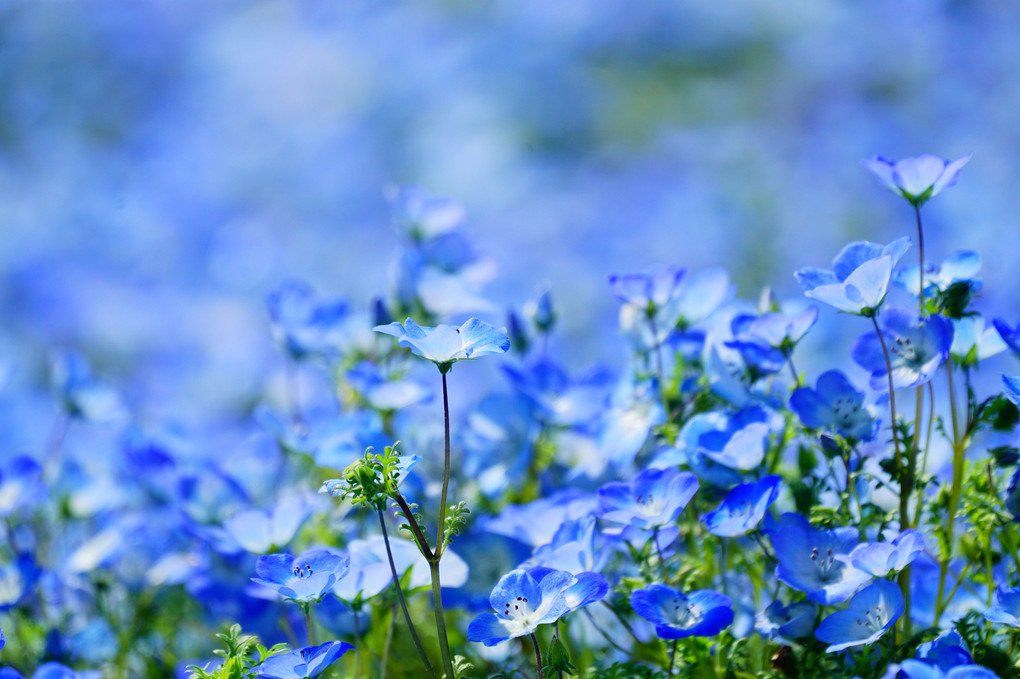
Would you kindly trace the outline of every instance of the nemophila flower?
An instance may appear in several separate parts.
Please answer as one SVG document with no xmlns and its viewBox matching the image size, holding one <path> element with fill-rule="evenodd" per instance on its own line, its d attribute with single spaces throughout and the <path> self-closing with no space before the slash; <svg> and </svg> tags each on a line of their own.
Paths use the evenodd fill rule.
<svg viewBox="0 0 1020 679">
<path fill-rule="evenodd" d="M 779 563 L 776 569 L 776 576 L 780 581 L 796 590 L 806 593 L 808 599 L 826 605 L 845 601 L 872 577 L 841 560 L 837 556 L 849 554 L 858 542 L 858 531 L 851 527 L 821 529 L 812 527 L 804 517 L 798 514 L 786 513 L 768 529 Z"/>
<path fill-rule="evenodd" d="M 595 436 L 598 454 L 590 457 L 588 465 L 577 465 L 575 472 L 583 471 L 592 479 L 602 475 L 606 463 L 611 463 L 619 467 L 629 467 L 648 439 L 653 427 L 664 422 L 666 414 L 654 386 L 647 382 L 636 383 L 629 380 L 622 380 L 602 412 Z"/>
<path fill-rule="evenodd" d="M 508 365 L 501 366 L 513 389 L 534 409 L 536 418 L 549 423 L 568 427 L 583 426 L 598 418 L 607 400 L 612 384 L 608 371 L 598 368 L 579 378 L 571 377 L 560 363 L 545 357 L 520 367 Z"/>
<path fill-rule="evenodd" d="M 648 469 L 641 472 L 630 482 L 608 482 L 597 491 L 600 518 L 618 523 L 631 525 L 648 531 L 673 523 L 697 492 L 699 485 L 697 477 L 692 472 L 681 472 L 673 468 L 661 469 Z"/>
<path fill-rule="evenodd" d="M 746 364 L 766 373 L 776 372 L 781 369 L 796 345 L 816 322 L 818 315 L 818 307 L 811 306 L 792 316 L 779 312 L 772 312 L 757 316 L 750 314 L 740 314 L 731 321 L 731 330 L 734 336 L 733 340 L 725 342 L 725 346 L 739 350 Z"/>
<path fill-rule="evenodd" d="M 385 189 L 384 195 L 390 206 L 392 220 L 397 228 L 415 240 L 420 240 L 437 236 L 452 231 L 460 225 L 465 216 L 464 206 L 451 198 L 436 196 L 419 186 L 390 186 Z"/>
<path fill-rule="evenodd" d="M 800 639 L 811 635 L 815 628 L 815 621 L 819 605 L 811 602 L 795 602 L 785 606 L 777 599 L 769 605 L 764 612 L 759 627 L 766 636 L 774 634 L 786 639 Z"/>
<path fill-rule="evenodd" d="M 269 657 L 254 668 L 258 677 L 265 679 L 308 679 L 316 677 L 353 647 L 350 643 L 339 641 L 331 641 L 320 645 L 299 649 Z"/>
<path fill-rule="evenodd" d="M 668 304 L 675 296 L 686 273 L 685 269 L 672 266 L 664 266 L 648 274 L 611 275 L 609 279 L 613 292 L 621 302 L 630 305 L 652 317 L 657 310 Z"/>
<path fill-rule="evenodd" d="M 359 597 L 366 599 L 376 595 L 390 586 L 392 579 L 384 538 L 379 534 L 363 540 L 352 540 L 347 547 L 350 564 L 348 574 L 338 578 L 332 589 L 333 594 L 346 601 L 353 601 Z M 397 571 L 402 576 L 410 570 L 409 589 L 428 586 L 430 582 L 429 565 L 413 541 L 390 534 L 390 548 Z M 467 581 L 469 570 L 468 566 L 459 554 L 448 548 L 444 552 L 440 567 L 440 575 L 444 588 L 458 588 Z"/>
<path fill-rule="evenodd" d="M 709 637 L 714 636 L 733 623 L 734 615 L 731 598 L 713 590 L 706 589 L 685 593 L 662 584 L 655 584 L 633 592 L 630 601 L 635 613 L 655 624 L 657 636 L 664 639 L 677 639 L 691 637 Z"/>
<path fill-rule="evenodd" d="M 1006 625 L 1020 629 L 1020 588 L 1013 588 L 1001 584 L 994 592 L 993 605 L 985 612 L 984 617 L 991 622 Z"/>
<path fill-rule="evenodd" d="M 551 542 L 559 528 L 564 522 L 578 520 L 598 510 L 598 501 L 592 494 L 575 489 L 563 489 L 523 505 L 508 505 L 496 516 L 482 518 L 480 527 L 491 532 L 514 538 L 533 547 L 539 547 Z"/>
<path fill-rule="evenodd" d="M 998 679 L 999 675 L 987 668 L 979 665 L 972 664 L 956 666 L 944 671 L 938 667 L 916 660 L 907 659 L 900 666 L 901 673 L 908 679 Z"/>
<path fill-rule="evenodd" d="M 295 360 L 301 360 L 313 354 L 331 354 L 338 350 L 342 342 L 343 326 L 351 314 L 347 302 L 341 299 L 318 299 L 309 284 L 296 280 L 287 280 L 277 289 L 269 293 L 266 298 L 266 306 L 270 317 L 272 334 L 280 349 Z"/>
<path fill-rule="evenodd" d="M 710 533 L 720 536 L 730 537 L 742 535 L 756 528 L 763 518 L 766 511 L 777 499 L 782 479 L 774 475 L 753 483 L 741 484 L 730 490 L 718 509 L 705 515 L 703 520 Z"/>
<path fill-rule="evenodd" d="M 704 432 L 698 437 L 697 451 L 717 463 L 736 470 L 750 470 L 758 467 L 764 458 L 767 447 L 770 430 L 770 413 L 757 406 L 748 406 L 725 416 L 725 427 Z"/>
<path fill-rule="evenodd" d="M 19 604 L 30 596 L 40 574 L 39 569 L 32 557 L 27 555 L 20 555 L 11 562 L 6 564 L 0 564 L 0 613 Z"/>
<path fill-rule="evenodd" d="M 552 331 L 557 318 L 557 314 L 552 302 L 551 294 L 548 290 L 544 290 L 536 299 L 530 301 L 525 305 L 524 310 L 525 315 L 530 318 L 535 327 L 540 333 L 547 334 Z"/>
<path fill-rule="evenodd" d="M 30 679 L 102 679 L 102 673 L 99 671 L 77 671 L 63 664 L 56 662 L 48 662 L 39 666 Z M 0 679 L 24 679 L 23 675 L 12 668 L 2 668 L 0 671 Z"/>
<path fill-rule="evenodd" d="M 830 614 L 821 622 L 814 635 L 821 641 L 829 644 L 827 652 L 839 651 L 850 647 L 875 643 L 900 618 L 904 609 L 904 600 L 897 584 L 886 580 L 878 580 L 854 595 L 850 601 L 847 609 Z"/>
<path fill-rule="evenodd" d="M 985 319 L 980 316 L 966 316 L 961 318 L 952 320 L 953 326 L 953 339 L 950 349 L 950 353 L 955 362 L 964 367 L 971 367 L 1006 350 L 1007 346 L 996 328 L 986 326 Z"/>
<path fill-rule="evenodd" d="M 43 468 L 38 462 L 28 456 L 18 456 L 8 462 L 0 470 L 0 517 L 5 517 L 24 507 L 30 506 L 40 502 L 45 498 L 45 487 L 42 480 Z"/>
<path fill-rule="evenodd" d="M 876 420 L 864 405 L 865 394 L 855 389 L 846 376 L 839 370 L 830 370 L 819 376 L 815 387 L 802 387 L 795 390 L 789 401 L 790 407 L 798 416 L 803 424 L 808 428 L 833 430 L 850 439 L 865 440 L 872 438 L 876 430 Z"/>
<path fill-rule="evenodd" d="M 287 599 L 305 603 L 318 600 L 332 589 L 338 580 L 342 579 L 349 571 L 350 559 L 347 555 L 338 555 L 322 549 L 309 551 L 296 557 L 287 553 L 274 554 L 262 556 L 257 559 L 255 569 L 258 576 L 251 581 L 276 591 L 279 595 Z"/>
<path fill-rule="evenodd" d="M 126 415 L 126 410 L 118 392 L 111 386 L 96 377 L 88 360 L 77 351 L 59 351 L 52 354 L 50 358 L 50 375 L 51 385 L 64 410 L 72 417 L 93 421 L 104 422 L 119 420 Z"/>
<path fill-rule="evenodd" d="M 409 317 L 403 324 L 395 322 L 385 326 L 376 326 L 373 330 L 398 338 L 398 345 L 412 349 L 413 353 L 435 363 L 443 373 L 449 371 L 455 361 L 481 357 L 486 355 L 504 353 L 509 349 L 510 341 L 505 329 L 498 329 L 475 318 L 470 319 L 458 328 L 445 325 L 434 327 L 420 327 Z"/>
<path fill-rule="evenodd" d="M 919 207 L 931 198 L 957 182 L 961 168 L 971 159 L 970 155 L 951 161 L 929 154 L 906 158 L 896 161 L 891 161 L 879 156 L 863 160 L 862 164 L 876 176 L 888 188 L 908 200 L 911 204 Z"/>
<path fill-rule="evenodd" d="M 945 293 L 954 285 L 966 284 L 969 294 L 981 290 L 982 282 L 979 276 L 982 263 L 979 253 L 972 251 L 958 251 L 946 258 L 941 264 L 926 263 L 924 277 L 926 298 L 938 293 Z M 915 264 L 899 268 L 893 276 L 893 281 L 913 296 L 919 297 L 920 284 L 919 265 Z"/>
<path fill-rule="evenodd" d="M 853 242 L 845 246 L 833 261 L 833 271 L 808 267 L 798 270 L 794 275 L 807 296 L 830 305 L 841 311 L 867 316 L 874 315 L 884 301 L 893 268 L 909 247 L 910 239 L 904 236 L 885 246 L 867 241 Z"/>
<path fill-rule="evenodd" d="M 268 509 L 251 509 L 237 513 L 224 522 L 223 527 L 227 535 L 235 541 L 241 548 L 250 553 L 261 554 L 285 547 L 291 542 L 302 524 L 312 511 L 312 506 L 306 499 L 296 494 L 289 494 L 274 506 Z"/>
<path fill-rule="evenodd" d="M 431 390 L 421 382 L 406 378 L 386 378 L 375 363 L 362 361 L 345 374 L 347 384 L 373 408 L 382 411 L 396 411 L 427 400 L 431 397 Z"/>
<path fill-rule="evenodd" d="M 1015 356 L 1020 357 L 1020 324 L 1013 328 L 1002 319 L 996 318 L 993 322 L 994 327 L 997 329 L 1002 339 Z"/>
<path fill-rule="evenodd" d="M 473 620 L 468 627 L 468 640 L 493 646 L 509 639 L 533 633 L 539 625 L 552 623 L 564 615 L 578 608 L 602 599 L 608 591 L 608 584 L 599 573 L 585 572 L 574 575 L 567 572 L 543 568 L 534 568 L 529 570 L 517 569 L 503 576 L 492 591 L 489 601 L 496 613 L 484 613 Z"/>
<path fill-rule="evenodd" d="M 574 521 L 567 521 L 561 524 L 552 541 L 535 549 L 532 555 L 523 565 L 527 568 L 539 566 L 575 573 L 601 570 L 611 553 L 600 540 L 603 534 L 597 530 L 596 516 L 592 514 Z"/>
<path fill-rule="evenodd" d="M 953 336 L 953 326 L 947 318 L 939 315 L 920 317 L 914 312 L 898 308 L 888 308 L 881 315 L 882 329 L 882 340 L 872 331 L 859 336 L 852 348 L 852 358 L 860 366 L 871 372 L 870 386 L 877 391 L 888 390 L 888 375 L 885 357 L 882 347 L 883 340 L 888 351 L 892 375 L 892 385 L 894 389 L 915 387 L 929 381 L 943 362 L 948 358 Z"/>
<path fill-rule="evenodd" d="M 936 667 L 945 672 L 956 666 L 973 664 L 973 659 L 963 639 L 957 631 L 951 629 L 943 632 L 933 640 L 919 645 L 917 649 L 916 658 Z"/>
<path fill-rule="evenodd" d="M 876 577 L 885 577 L 893 572 L 898 573 L 915 560 L 920 553 L 924 551 L 924 536 L 916 530 L 909 529 L 903 531 L 891 542 L 864 543 L 857 546 L 847 556 L 839 558 L 848 562 L 855 568 Z"/>
</svg>

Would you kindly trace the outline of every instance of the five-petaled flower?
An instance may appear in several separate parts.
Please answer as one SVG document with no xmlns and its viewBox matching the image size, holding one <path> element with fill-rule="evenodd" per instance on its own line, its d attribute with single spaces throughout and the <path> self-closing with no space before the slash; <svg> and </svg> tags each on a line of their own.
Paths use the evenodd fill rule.
<svg viewBox="0 0 1020 679">
<path fill-rule="evenodd" d="M 648 587 L 632 592 L 631 605 L 635 612 L 656 625 L 656 634 L 663 639 L 677 639 L 691 637 L 707 637 L 714 636 L 730 625 L 734 618 L 731 599 L 727 596 L 710 589 L 697 590 L 686 594 L 664 584 L 653 584 Z"/>
<path fill-rule="evenodd" d="M 413 353 L 435 363 L 443 374 L 448 372 L 454 362 L 494 354 L 504 353 L 510 348 L 510 340 L 505 328 L 498 329 L 475 318 L 471 318 L 457 328 L 446 325 L 427 327 L 417 325 L 411 318 L 407 318 L 403 324 L 397 322 L 372 328 L 377 332 L 397 337 L 399 346 L 410 348 Z"/>
<path fill-rule="evenodd" d="M 323 549 L 309 551 L 297 557 L 286 553 L 281 553 L 261 556 L 257 559 L 255 568 L 258 577 L 251 580 L 272 589 L 285 598 L 305 604 L 319 600 L 332 589 L 336 582 L 345 576 L 349 570 L 350 558 L 345 555 L 338 555 Z"/>
<path fill-rule="evenodd" d="M 866 316 L 875 315 L 885 298 L 892 273 L 892 269 L 909 247 L 910 241 L 909 237 L 902 237 L 885 246 L 867 241 L 858 241 L 850 243 L 843 248 L 833 261 L 833 270 L 825 270 L 809 267 L 798 270 L 794 275 L 807 296 L 830 305 L 841 311 Z"/>
<path fill-rule="evenodd" d="M 898 161 L 891 161 L 880 156 L 863 160 L 862 164 L 891 190 L 907 199 L 913 205 L 919 207 L 931 198 L 957 182 L 961 168 L 970 160 L 971 154 L 952 161 L 930 154 L 924 154 L 917 157 L 904 158 Z"/>
<path fill-rule="evenodd" d="M 833 613 L 824 619 L 815 632 L 815 636 L 821 641 L 829 644 L 827 652 L 839 651 L 850 647 L 875 643 L 899 619 L 904 609 L 904 601 L 898 585 L 886 580 L 878 580 L 856 594 L 851 600 L 847 609 Z"/>
<path fill-rule="evenodd" d="M 271 656 L 254 668 L 259 679 L 310 679 L 316 677 L 348 651 L 354 647 L 350 644 L 340 641 L 331 641 L 320 645 L 296 649 L 286 653 Z"/>
</svg>

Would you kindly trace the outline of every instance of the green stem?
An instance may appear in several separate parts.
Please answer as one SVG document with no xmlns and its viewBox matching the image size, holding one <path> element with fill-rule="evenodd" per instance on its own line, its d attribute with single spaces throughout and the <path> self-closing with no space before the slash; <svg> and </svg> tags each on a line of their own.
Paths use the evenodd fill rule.
<svg viewBox="0 0 1020 679">
<path fill-rule="evenodd" d="M 943 601 L 943 597 L 948 566 L 954 550 L 954 532 L 956 513 L 958 507 L 962 485 L 965 448 L 959 434 L 959 427 L 956 410 L 952 364 L 947 362 L 946 367 L 947 371 L 949 402 L 953 435 L 953 475 L 946 521 L 946 546 L 947 552 L 940 561 L 940 570 L 934 623 L 936 627 L 947 603 Z"/>
<path fill-rule="evenodd" d="M 387 667 L 392 646 L 392 642 L 396 625 L 396 606 L 395 604 L 391 606 L 390 614 L 391 618 L 384 644 L 383 654 L 380 663 L 380 679 L 386 679 L 387 673 Z"/>
<path fill-rule="evenodd" d="M 902 493 L 903 475 L 903 463 L 897 427 L 895 400 L 891 361 L 885 340 L 875 316 L 870 316 L 882 349 L 887 370 L 887 376 L 889 392 L 889 404 L 895 460 L 895 466 L 901 486 L 900 499 L 900 513 L 901 529 L 910 524 L 905 520 L 908 512 L 906 505 L 906 496 Z"/>
<path fill-rule="evenodd" d="M 456 679 L 447 634 L 441 592 L 441 587 L 439 567 L 439 557 L 429 561 L 434 609 L 434 613 L 438 639 L 446 679 Z"/>
<path fill-rule="evenodd" d="M 538 679 L 544 679 L 544 670 L 538 641 L 535 634 L 531 632 L 530 637 L 534 647 L 537 667 Z"/>
<path fill-rule="evenodd" d="M 668 407 L 666 395 L 666 386 L 664 380 L 664 371 L 661 353 L 661 343 L 659 342 L 657 329 L 653 314 L 649 314 L 648 319 L 652 335 L 652 348 L 651 350 L 654 355 L 658 385 L 659 395 L 664 411 L 668 413 Z"/>
<path fill-rule="evenodd" d="M 304 603 L 303 609 L 307 632 L 308 646 L 314 646 L 315 644 L 313 628 L 312 607 L 312 603 Z M 355 616 L 355 622 L 357 625 L 357 619 Z"/>
<path fill-rule="evenodd" d="M 445 547 L 445 521 L 447 506 L 447 500 L 450 472 L 450 462 L 451 440 L 447 380 L 445 371 L 442 375 L 445 438 L 444 455 L 444 470 L 436 541 L 435 556 L 437 560 L 441 557 Z"/>
<path fill-rule="evenodd" d="M 382 508 L 377 508 L 378 514 L 391 573 L 397 595 L 397 600 L 400 606 L 415 647 L 430 677 L 435 679 L 436 675 L 422 644 L 408 609 L 393 558 Z"/>
<path fill-rule="evenodd" d="M 670 653 L 669 660 L 669 664 L 667 673 L 667 677 L 672 677 L 675 664 L 675 660 L 677 647 L 678 643 L 678 639 L 674 639 L 672 643 Z"/>
<path fill-rule="evenodd" d="M 928 398 L 929 404 L 927 429 L 919 476 L 923 479 L 926 472 L 928 457 L 932 435 L 934 419 L 934 387 L 930 380 L 927 385 L 928 389 Z M 917 528 L 922 514 L 923 498 L 923 493 L 919 492 L 917 496 L 913 523 L 913 527 Z"/>
<path fill-rule="evenodd" d="M 915 204 L 914 206 L 917 230 L 918 234 L 919 258 L 919 307 L 921 315 L 924 315 L 924 303 L 925 301 L 924 288 L 925 248 L 923 231 L 919 205 Z"/>
<path fill-rule="evenodd" d="M 657 555 L 659 560 L 664 583 L 668 583 L 669 579 L 665 560 L 659 542 L 659 530 L 657 526 L 653 533 L 653 539 Z"/>
</svg>

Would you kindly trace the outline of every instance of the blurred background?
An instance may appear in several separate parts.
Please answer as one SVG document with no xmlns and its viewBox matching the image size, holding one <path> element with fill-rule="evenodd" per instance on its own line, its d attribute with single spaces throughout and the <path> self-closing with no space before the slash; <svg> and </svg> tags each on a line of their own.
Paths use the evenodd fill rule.
<svg viewBox="0 0 1020 679">
<path fill-rule="evenodd" d="M 3 0 L 0 7 L 0 356 L 7 383 L 43 383 L 50 347 L 80 347 L 125 390 L 142 417 L 196 417 L 248 408 L 267 372 L 281 365 L 268 330 L 264 296 L 288 277 L 302 277 L 324 295 L 344 295 L 360 310 L 391 289 L 398 243 L 383 188 L 413 183 L 465 204 L 467 237 L 496 267 L 486 291 L 492 322 L 548 287 L 562 312 L 559 341 L 569 362 L 615 361 L 625 349 L 615 332 L 617 307 L 606 277 L 662 264 L 728 267 L 741 295 L 752 298 L 768 283 L 781 295 L 799 296 L 791 271 L 804 265 L 826 266 L 846 240 L 886 240 L 914 232 L 910 208 L 877 183 L 858 161 L 872 155 L 974 155 L 959 184 L 926 207 L 929 258 L 939 261 L 955 248 L 977 248 L 985 259 L 985 309 L 1014 321 L 1020 290 L 1012 284 L 1020 237 L 1015 179 L 1020 173 L 1019 5 L 1011 0 L 739 0 L 717 1 L 530 0 L 379 2 L 363 0 L 132 0 Z"/>
</svg>

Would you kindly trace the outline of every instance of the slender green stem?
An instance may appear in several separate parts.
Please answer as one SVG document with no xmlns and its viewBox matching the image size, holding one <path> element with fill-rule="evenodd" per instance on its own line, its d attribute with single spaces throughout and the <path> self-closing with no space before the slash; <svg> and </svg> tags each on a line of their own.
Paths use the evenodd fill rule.
<svg viewBox="0 0 1020 679">
<path fill-rule="evenodd" d="M 445 545 L 445 520 L 447 508 L 447 501 L 451 461 L 450 462 L 451 440 L 447 380 L 445 371 L 442 375 L 445 438 L 444 453 L 444 469 L 436 541 L 435 554 L 436 559 L 441 558 Z"/>
<path fill-rule="evenodd" d="M 924 315 L 925 292 L 924 286 L 925 253 L 924 238 L 920 210 L 920 206 L 915 204 L 914 207 L 918 237 L 919 255 L 919 306 L 921 315 Z"/>
<path fill-rule="evenodd" d="M 538 679 L 544 679 L 544 670 L 538 641 L 535 634 L 531 632 L 530 637 L 534 647 L 538 675 Z"/>
<path fill-rule="evenodd" d="M 441 585 L 439 567 L 439 556 L 429 562 L 435 619 L 439 645 L 446 679 L 456 679 L 452 661 L 452 657 L 449 646 L 441 593 Z"/>
<path fill-rule="evenodd" d="M 940 570 L 934 623 L 936 627 L 948 601 L 943 602 L 948 565 L 954 550 L 954 531 L 956 515 L 962 487 L 962 481 L 965 458 L 965 447 L 960 435 L 956 409 L 952 363 L 947 361 L 946 368 L 948 384 L 949 407 L 951 415 L 953 438 L 953 475 L 946 521 L 946 545 L 947 553 L 943 555 L 940 561 Z"/>
<path fill-rule="evenodd" d="M 895 460 L 895 466 L 901 486 L 900 501 L 900 513 L 901 529 L 910 524 L 907 520 L 906 496 L 902 493 L 903 475 L 903 463 L 897 428 L 897 422 L 891 361 L 887 346 L 882 332 L 878 325 L 876 317 L 872 315 L 871 319 L 882 349 L 886 366 L 889 392 L 889 404 Z"/>
<path fill-rule="evenodd" d="M 658 337 L 657 327 L 654 318 L 654 314 L 649 313 L 648 318 L 649 324 L 652 335 L 652 346 L 651 350 L 654 355 L 659 395 L 663 408 L 668 412 L 666 393 L 665 377 L 661 352 L 661 344 Z"/>
<path fill-rule="evenodd" d="M 928 391 L 928 411 L 927 430 L 919 475 L 922 479 L 926 472 L 928 457 L 932 435 L 934 419 L 934 405 L 935 397 L 933 384 L 930 380 L 927 385 Z M 923 501 L 923 493 L 919 492 L 917 496 L 913 525 L 916 528 L 919 524 L 922 513 Z"/>
<path fill-rule="evenodd" d="M 792 358 L 792 351 L 788 351 L 786 355 L 787 360 L 793 380 L 794 386 L 795 388 L 800 386 L 800 379 L 799 374 L 796 368 Z"/>
<path fill-rule="evenodd" d="M 361 648 L 362 644 L 360 643 L 361 635 L 359 615 L 360 611 L 359 609 L 353 609 L 354 634 L 355 640 L 353 671 L 353 676 L 357 677 L 359 673 L 359 669 L 361 654 Z"/>
<path fill-rule="evenodd" d="M 580 609 L 587 618 L 597 632 L 613 647 L 625 655 L 629 655 L 631 652 L 624 648 L 615 641 L 600 625 L 591 613 L 587 606 Z"/>
<path fill-rule="evenodd" d="M 435 679 L 436 675 L 421 641 L 409 612 L 393 558 L 386 525 L 382 509 L 377 509 L 391 574 L 397 595 L 397 601 L 400 606 L 415 647 L 430 677 Z"/>
<path fill-rule="evenodd" d="M 307 632 L 308 646 L 315 646 L 315 640 L 313 627 L 312 606 L 311 602 L 303 605 L 303 610 Z M 355 622 L 358 620 L 355 616 Z"/>
<path fill-rule="evenodd" d="M 677 647 L 678 643 L 678 639 L 674 639 L 672 643 L 669 658 L 669 664 L 667 673 L 667 677 L 672 677 L 675 664 L 675 660 Z"/>
<path fill-rule="evenodd" d="M 653 539 L 656 551 L 659 561 L 664 583 L 669 583 L 669 578 L 665 560 L 659 542 L 659 530 L 656 526 L 653 533 Z"/>
<path fill-rule="evenodd" d="M 433 552 L 429 547 L 426 537 L 417 522 L 411 509 L 406 500 L 398 491 L 393 497 L 407 521 L 415 541 L 426 560 L 430 560 L 434 558 Z"/>
</svg>

